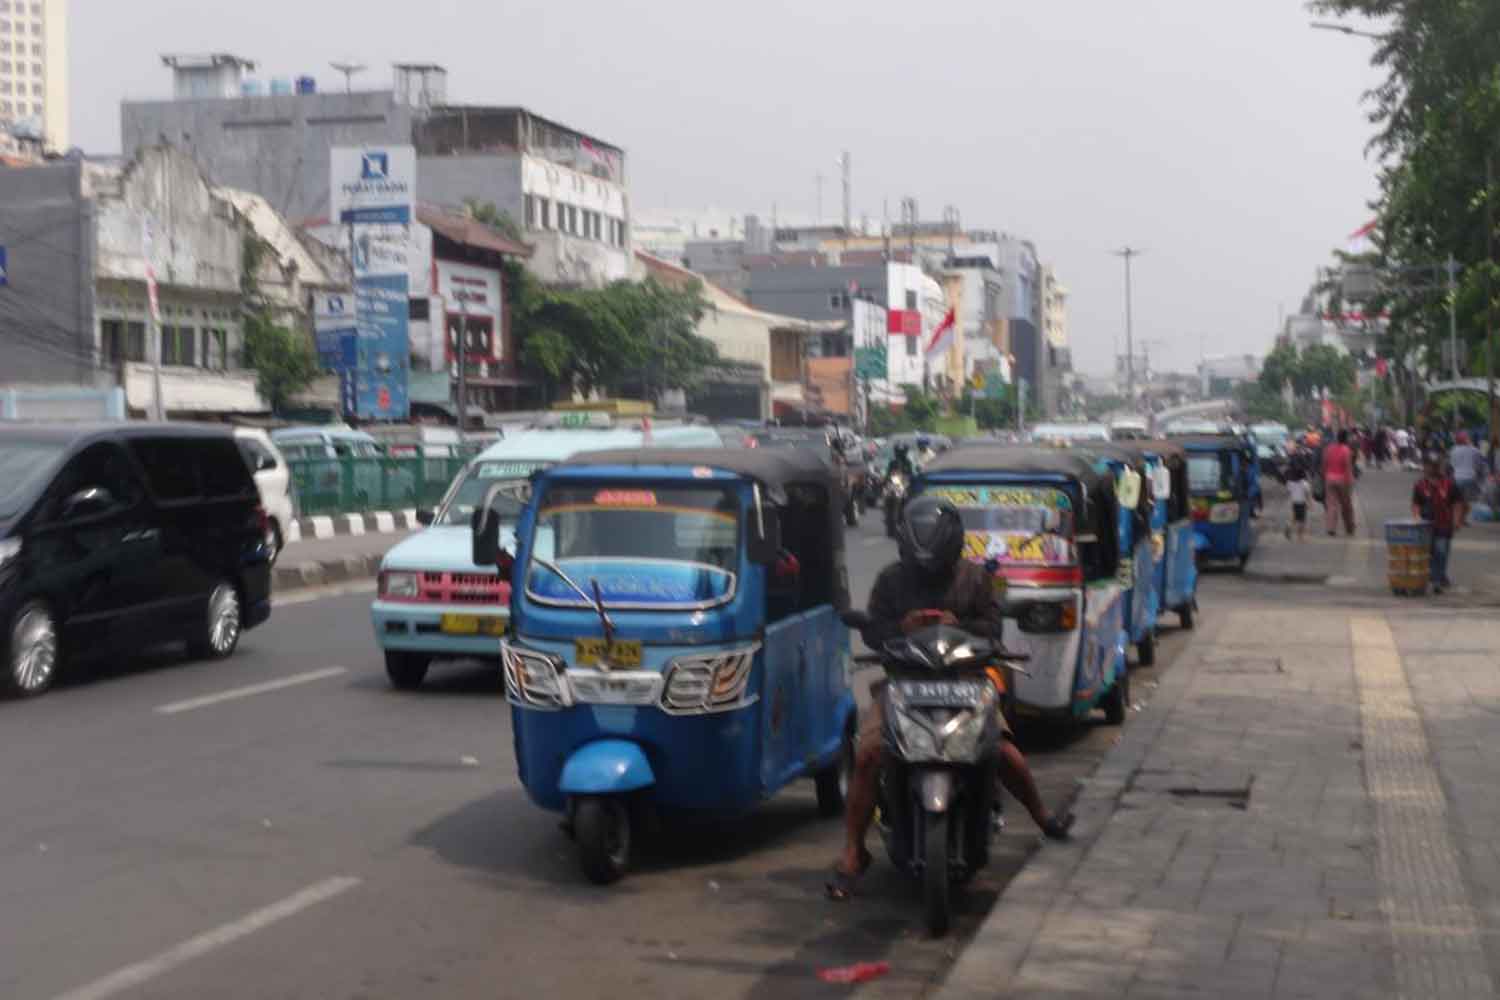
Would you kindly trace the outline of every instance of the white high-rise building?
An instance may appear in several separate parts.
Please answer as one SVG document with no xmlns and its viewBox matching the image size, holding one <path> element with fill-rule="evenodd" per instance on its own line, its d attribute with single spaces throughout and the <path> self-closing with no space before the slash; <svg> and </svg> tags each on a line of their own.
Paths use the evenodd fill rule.
<svg viewBox="0 0 1500 1000">
<path fill-rule="evenodd" d="M 68 44 L 68 0 L 0 0 L 0 120 L 11 124 L 18 135 L 41 139 L 47 149 L 64 150 L 69 146 Z"/>
</svg>

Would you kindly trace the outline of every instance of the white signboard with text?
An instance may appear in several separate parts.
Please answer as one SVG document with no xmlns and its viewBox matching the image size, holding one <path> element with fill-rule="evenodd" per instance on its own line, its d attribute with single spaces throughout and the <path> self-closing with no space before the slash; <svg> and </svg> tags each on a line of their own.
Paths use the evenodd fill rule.
<svg viewBox="0 0 1500 1000">
<path fill-rule="evenodd" d="M 335 147 L 330 152 L 330 220 L 344 224 L 409 224 L 414 220 L 416 192 L 416 153 L 413 145 L 375 147 Z"/>
</svg>

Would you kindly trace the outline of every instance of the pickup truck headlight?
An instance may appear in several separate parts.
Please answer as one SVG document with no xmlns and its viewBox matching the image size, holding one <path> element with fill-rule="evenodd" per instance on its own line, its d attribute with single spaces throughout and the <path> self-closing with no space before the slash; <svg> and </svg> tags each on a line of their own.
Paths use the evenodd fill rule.
<svg viewBox="0 0 1500 1000">
<path fill-rule="evenodd" d="M 393 571 L 382 571 L 379 576 L 378 596 L 382 597 L 402 599 L 412 599 L 419 596 L 420 587 L 418 574 L 413 572 Z"/>
</svg>

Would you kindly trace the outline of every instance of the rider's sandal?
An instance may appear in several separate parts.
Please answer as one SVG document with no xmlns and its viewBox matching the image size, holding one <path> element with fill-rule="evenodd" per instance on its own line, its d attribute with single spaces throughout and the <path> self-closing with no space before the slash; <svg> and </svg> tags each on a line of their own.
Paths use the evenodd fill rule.
<svg viewBox="0 0 1500 1000">
<path fill-rule="evenodd" d="M 844 902 L 851 898 L 858 881 L 868 870 L 873 861 L 873 856 L 866 848 L 860 851 L 860 861 L 859 870 L 854 873 L 846 872 L 836 866 L 831 878 L 825 885 L 828 898 L 833 901 Z"/>
<path fill-rule="evenodd" d="M 1076 817 L 1069 811 L 1060 815 L 1054 814 L 1042 825 L 1042 832 L 1046 838 L 1057 841 L 1066 841 L 1072 838 L 1070 832 Z"/>
</svg>

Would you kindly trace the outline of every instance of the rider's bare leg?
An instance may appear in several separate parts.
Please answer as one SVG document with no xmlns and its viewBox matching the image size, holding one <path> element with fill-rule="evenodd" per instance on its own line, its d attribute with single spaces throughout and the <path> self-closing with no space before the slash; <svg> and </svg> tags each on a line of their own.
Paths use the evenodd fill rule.
<svg viewBox="0 0 1500 1000">
<path fill-rule="evenodd" d="M 849 782 L 845 811 L 846 843 L 838 865 L 838 870 L 849 875 L 859 875 L 863 866 L 863 852 L 866 835 L 873 820 L 880 763 L 881 747 L 876 740 L 862 741 L 857 750 L 854 769 Z"/>
<path fill-rule="evenodd" d="M 1053 817 L 1052 812 L 1045 806 L 1025 757 L 1009 738 L 1001 738 L 999 776 L 1006 789 L 1019 801 L 1039 827 L 1044 828 Z"/>
</svg>

